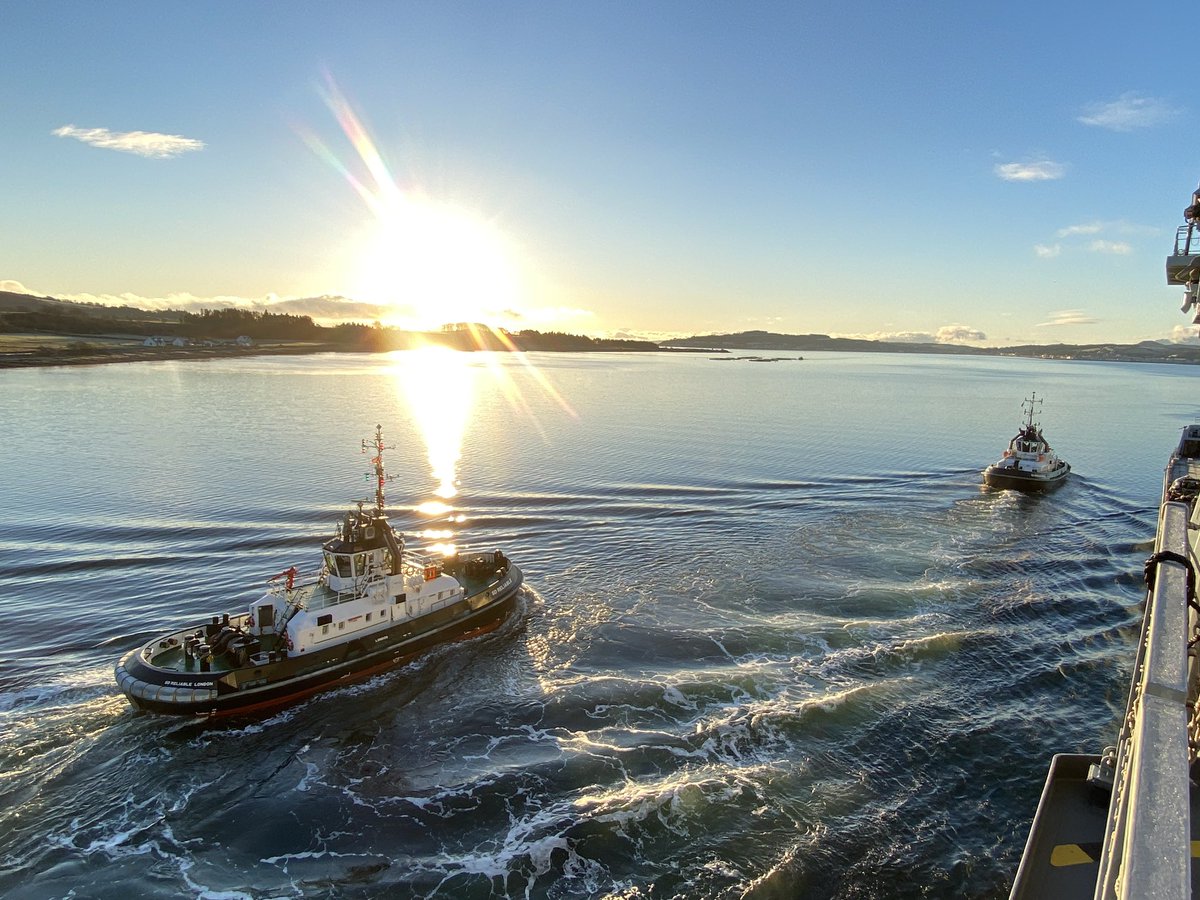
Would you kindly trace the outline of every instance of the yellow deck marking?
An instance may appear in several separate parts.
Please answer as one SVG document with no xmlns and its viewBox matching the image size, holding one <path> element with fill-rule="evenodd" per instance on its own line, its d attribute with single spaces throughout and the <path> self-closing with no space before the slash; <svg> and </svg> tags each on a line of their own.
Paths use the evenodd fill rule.
<svg viewBox="0 0 1200 900">
<path fill-rule="evenodd" d="M 1052 866 L 1061 867 L 1098 862 L 1098 856 L 1094 856 L 1078 844 L 1061 844 L 1055 846 L 1052 850 L 1050 861 Z"/>
<path fill-rule="evenodd" d="M 1051 866 L 1062 867 L 1098 862 L 1100 849 L 1099 843 L 1087 843 L 1083 845 L 1077 844 L 1061 844 L 1053 847 L 1050 859 Z M 1196 859 L 1200 858 L 1200 840 L 1192 840 L 1191 845 L 1191 858 Z"/>
</svg>

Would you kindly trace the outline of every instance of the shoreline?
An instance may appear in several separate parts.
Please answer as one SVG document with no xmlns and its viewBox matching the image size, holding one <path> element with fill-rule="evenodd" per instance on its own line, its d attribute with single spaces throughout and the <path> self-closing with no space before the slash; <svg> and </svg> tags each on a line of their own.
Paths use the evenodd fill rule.
<svg viewBox="0 0 1200 900">
<path fill-rule="evenodd" d="M 0 352 L 0 369 L 116 364 L 132 362 L 224 359 L 250 356 L 305 355 L 322 352 L 350 352 L 332 345 L 298 344 L 265 345 L 247 348 L 230 346 L 214 347 L 132 347 L 71 349 Z"/>
<path fill-rule="evenodd" d="M 0 369 L 31 368 L 188 360 L 208 360 L 263 356 L 290 355 L 309 355 L 319 353 L 385 353 L 404 348 L 392 348 L 381 350 L 354 348 L 331 344 L 315 344 L 299 342 L 258 345 L 253 347 L 150 347 L 66 349 L 59 351 L 40 350 L 0 352 Z M 601 353 L 626 352 L 659 353 L 680 353 L 676 348 L 658 348 L 642 350 L 621 349 L 551 351 L 543 350 L 539 352 L 578 352 Z M 689 355 L 704 352 L 729 352 L 718 350 L 689 350 L 681 351 Z"/>
<path fill-rule="evenodd" d="M 204 347 L 149 347 L 129 344 L 103 345 L 83 342 L 81 335 L 36 335 L 46 342 L 73 340 L 57 349 L 42 343 L 30 349 L 4 349 L 0 342 L 0 369 L 32 368 L 189 360 L 197 361 L 248 357 L 309 355 L 317 353 L 383 353 L 405 348 L 369 349 L 324 342 L 286 341 L 268 342 L 245 347 L 228 344 Z M 1025 348 L 1027 352 L 1014 352 L 1014 348 L 1000 348 L 993 350 L 977 349 L 970 353 L 950 353 L 944 354 L 1090 362 L 1156 363 L 1175 365 L 1197 365 L 1200 360 L 1170 356 L 1138 356 L 1111 351 L 1099 354 L 1081 354 L 1078 348 L 1071 348 L 1074 352 L 1047 352 L 1043 349 Z M 609 348 L 592 347 L 530 348 L 537 352 L 569 352 L 602 353 L 623 352 L 677 354 L 762 352 L 762 348 L 724 347 L 684 347 L 664 345 L 644 348 L 615 347 Z M 800 353 L 820 349 L 837 352 L 897 353 L 908 354 L 921 351 L 891 348 L 792 348 L 774 347 L 770 350 Z M 744 358 L 727 356 L 722 359 Z M 90 335 L 93 341 L 99 336 Z"/>
</svg>

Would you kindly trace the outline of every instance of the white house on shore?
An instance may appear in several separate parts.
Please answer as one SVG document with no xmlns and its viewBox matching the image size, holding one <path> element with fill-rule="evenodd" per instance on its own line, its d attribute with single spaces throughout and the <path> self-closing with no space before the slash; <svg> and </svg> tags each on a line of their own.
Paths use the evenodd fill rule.
<svg viewBox="0 0 1200 900">
<path fill-rule="evenodd" d="M 148 347 L 167 347 L 171 346 L 181 348 L 195 346 L 214 347 L 230 343 L 226 341 L 217 341 L 213 340 L 193 341 L 188 338 L 182 337 L 152 336 L 144 339 L 143 346 Z M 236 338 L 232 343 L 238 347 L 249 348 L 254 347 L 254 342 L 249 336 L 243 335 Z"/>
</svg>

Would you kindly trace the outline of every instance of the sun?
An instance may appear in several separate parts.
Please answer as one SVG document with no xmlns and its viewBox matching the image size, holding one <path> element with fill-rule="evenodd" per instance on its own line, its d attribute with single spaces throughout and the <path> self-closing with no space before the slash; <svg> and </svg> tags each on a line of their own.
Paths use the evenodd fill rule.
<svg viewBox="0 0 1200 900">
<path fill-rule="evenodd" d="M 498 226 L 470 209 L 448 201 L 431 199 L 416 186 L 402 188 L 396 181 L 376 143 L 328 73 L 322 95 L 358 156 L 358 164 L 340 158 L 313 132 L 300 128 L 301 136 L 310 147 L 344 177 L 374 215 L 372 226 L 353 255 L 355 271 L 348 279 L 351 298 L 392 309 L 386 324 L 429 329 L 454 321 L 495 325 L 512 316 L 521 292 L 514 246 Z"/>
<path fill-rule="evenodd" d="M 359 255 L 353 297 L 392 308 L 391 320 L 421 329 L 433 329 L 450 322 L 480 322 L 494 325 L 519 303 L 518 276 L 512 248 L 500 229 L 466 208 L 412 194 L 394 195 L 377 211 L 374 231 L 367 237 Z"/>
</svg>

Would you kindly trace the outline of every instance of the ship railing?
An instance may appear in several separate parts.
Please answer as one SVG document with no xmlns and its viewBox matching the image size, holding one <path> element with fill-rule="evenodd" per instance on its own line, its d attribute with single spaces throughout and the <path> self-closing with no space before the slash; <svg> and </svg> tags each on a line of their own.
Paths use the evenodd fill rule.
<svg viewBox="0 0 1200 900">
<path fill-rule="evenodd" d="M 320 585 L 324 580 L 326 569 L 322 568 L 306 573 L 297 573 L 291 580 L 290 584 L 285 578 L 277 576 L 268 581 L 267 593 L 272 596 L 283 596 L 288 602 L 292 602 L 289 598 L 307 587 Z"/>
<path fill-rule="evenodd" d="M 1181 225 L 1177 229 L 1175 239 L 1175 249 L 1174 256 L 1181 256 L 1200 255 L 1200 234 L 1196 234 L 1196 225 Z"/>
<path fill-rule="evenodd" d="M 401 566 L 402 573 L 406 575 L 414 574 L 424 576 L 431 570 L 436 569 L 440 575 L 443 567 L 443 560 L 438 557 L 406 549 Z"/>
<path fill-rule="evenodd" d="M 318 610 L 330 607 L 355 599 L 361 595 L 364 584 L 360 582 L 353 590 L 336 591 L 328 587 L 327 570 L 322 567 L 307 573 L 302 573 L 294 576 L 290 590 L 284 580 L 271 581 L 268 594 L 282 599 L 286 611 L 285 617 L 289 622 L 298 610 Z M 366 580 L 378 580 L 368 576 Z"/>
<path fill-rule="evenodd" d="M 1127 898 L 1157 898 L 1175 900 L 1191 897 L 1190 793 L 1188 732 L 1189 672 L 1188 637 L 1196 627 L 1196 616 L 1188 599 L 1195 580 L 1182 560 L 1194 559 L 1189 540 L 1190 505 L 1182 502 L 1166 502 L 1161 506 L 1155 557 L 1150 564 L 1153 587 L 1149 592 L 1127 710 L 1117 746 L 1111 798 L 1094 897 L 1098 900 L 1123 900 Z M 1162 558 L 1168 552 L 1174 559 Z"/>
</svg>

